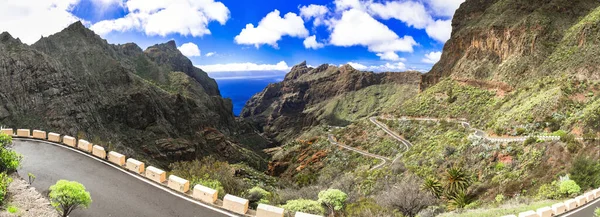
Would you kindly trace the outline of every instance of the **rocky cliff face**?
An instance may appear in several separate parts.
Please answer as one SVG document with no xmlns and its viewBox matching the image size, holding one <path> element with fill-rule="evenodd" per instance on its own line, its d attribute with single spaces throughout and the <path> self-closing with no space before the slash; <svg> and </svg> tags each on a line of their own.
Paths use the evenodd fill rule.
<svg viewBox="0 0 600 217">
<path fill-rule="evenodd" d="M 308 67 L 304 62 L 293 67 L 282 82 L 271 84 L 248 101 L 240 116 L 255 123 L 269 135 L 281 141 L 291 138 L 301 132 L 319 124 L 343 125 L 350 121 L 371 115 L 398 104 L 405 98 L 413 96 L 417 93 L 420 76 L 419 72 L 389 73 L 383 73 L 379 74 L 359 71 L 348 65 L 340 67 L 325 64 L 315 68 Z"/>
<path fill-rule="evenodd" d="M 583 38 L 590 36 L 585 31 L 570 35 L 574 27 L 582 25 L 581 20 L 588 24 L 597 23 L 597 18 L 584 21 L 600 4 L 600 2 L 592 0 L 534 0 L 530 1 L 510 0 L 467 0 L 456 12 L 452 22 L 453 30 L 452 37 L 445 45 L 443 54 L 441 59 L 422 80 L 423 87 L 427 87 L 438 82 L 440 78 L 449 77 L 456 79 L 468 79 L 503 82 L 515 87 L 524 81 L 538 78 L 544 76 L 557 74 L 555 68 L 557 59 L 552 57 L 557 55 L 574 54 L 582 50 L 575 49 L 565 53 L 562 45 L 568 37 Z M 583 43 L 590 43 L 584 39 Z M 575 44 L 582 48 L 582 44 Z M 563 75 L 562 70 L 558 74 Z"/>
<path fill-rule="evenodd" d="M 216 83 L 178 51 L 174 42 L 152 46 L 144 51 L 135 44 L 111 45 L 78 22 L 63 31 L 39 41 L 30 47 L 6 33 L 0 34 L 0 123 L 10 126 L 39 129 L 77 136 L 136 157 L 166 166 L 170 162 L 193 159 L 216 153 L 224 160 L 245 161 L 257 166 L 263 163 L 262 157 L 247 149 L 258 150 L 269 144 L 249 126 L 234 119 L 231 100 L 221 98 Z"/>
</svg>

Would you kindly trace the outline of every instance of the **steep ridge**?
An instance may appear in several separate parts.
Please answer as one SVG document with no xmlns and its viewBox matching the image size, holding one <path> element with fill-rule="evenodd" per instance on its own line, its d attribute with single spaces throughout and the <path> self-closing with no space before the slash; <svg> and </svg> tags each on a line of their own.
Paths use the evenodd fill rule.
<svg viewBox="0 0 600 217">
<path fill-rule="evenodd" d="M 392 108 L 407 98 L 416 95 L 421 72 L 389 73 L 378 73 L 358 71 L 349 65 L 338 67 L 327 64 L 322 65 L 316 68 L 308 67 L 304 62 L 293 67 L 282 82 L 271 84 L 262 91 L 251 98 L 247 103 L 240 116 L 255 123 L 257 127 L 263 129 L 266 134 L 275 138 L 280 141 L 291 139 L 303 131 L 320 124 L 339 125 L 344 125 L 354 120 L 368 116 L 381 111 L 385 108 Z"/>
<path fill-rule="evenodd" d="M 134 44 L 111 45 L 78 22 L 57 34 L 41 39 L 30 47 L 2 32 L 0 39 L 0 79 L 5 84 L 0 87 L 0 123 L 25 127 L 34 127 L 78 136 L 140 158 L 166 167 L 170 162 L 195 159 L 217 152 L 220 159 L 236 162 L 243 161 L 255 166 L 261 166 L 264 160 L 258 153 L 247 149 L 258 150 L 267 146 L 268 142 L 254 131 L 250 125 L 237 121 L 232 114 L 232 104 L 230 100 L 221 98 L 216 83 L 201 70 L 196 68 L 178 51 L 174 42 L 153 46 L 144 51 Z"/>
</svg>

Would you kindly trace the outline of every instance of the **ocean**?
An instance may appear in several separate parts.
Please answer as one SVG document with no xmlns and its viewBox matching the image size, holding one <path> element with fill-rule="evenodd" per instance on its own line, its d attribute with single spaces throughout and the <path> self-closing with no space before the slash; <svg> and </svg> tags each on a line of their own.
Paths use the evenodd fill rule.
<svg viewBox="0 0 600 217">
<path fill-rule="evenodd" d="M 220 90 L 221 94 L 224 98 L 230 98 L 233 103 L 233 113 L 238 117 L 245 104 L 251 97 L 257 93 L 261 92 L 268 84 L 273 83 L 279 82 L 283 80 L 284 75 L 279 75 L 275 76 L 272 76 L 256 78 L 215 78 Z"/>
</svg>

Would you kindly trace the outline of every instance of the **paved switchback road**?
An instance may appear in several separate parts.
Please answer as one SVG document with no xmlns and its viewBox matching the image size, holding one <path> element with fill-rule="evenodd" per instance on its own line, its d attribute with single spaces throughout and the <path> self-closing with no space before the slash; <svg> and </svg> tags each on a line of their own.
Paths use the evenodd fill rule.
<svg viewBox="0 0 600 217">
<path fill-rule="evenodd" d="M 75 181 L 82 183 L 90 193 L 93 201 L 89 209 L 75 211 L 69 216 L 74 217 L 105 217 L 109 216 L 116 217 L 200 217 L 235 216 L 220 210 L 216 210 L 195 203 L 158 188 L 129 174 L 104 163 L 66 148 L 38 141 L 14 139 L 13 149 L 24 156 L 21 167 L 18 171 L 19 175 L 26 178 L 29 172 L 36 176 L 33 186 L 44 195 L 47 195 L 48 188 L 60 179 Z"/>
</svg>

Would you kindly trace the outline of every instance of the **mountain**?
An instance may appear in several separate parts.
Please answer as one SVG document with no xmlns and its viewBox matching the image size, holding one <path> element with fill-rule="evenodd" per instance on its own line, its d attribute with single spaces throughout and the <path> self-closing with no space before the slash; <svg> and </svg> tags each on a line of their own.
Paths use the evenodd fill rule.
<svg viewBox="0 0 600 217">
<path fill-rule="evenodd" d="M 387 108 L 394 108 L 405 100 L 417 94 L 421 73 L 417 72 L 389 73 L 378 73 L 358 71 L 349 65 L 339 67 L 327 64 L 314 68 L 308 66 L 304 62 L 293 67 L 282 82 L 271 84 L 262 91 L 251 98 L 244 107 L 240 116 L 256 124 L 259 129 L 263 129 L 266 134 L 280 141 L 299 135 L 302 131 L 309 131 L 311 127 L 323 124 L 328 125 L 346 125 L 355 120 L 377 114 Z"/>
<path fill-rule="evenodd" d="M 5 32 L 0 35 L 0 80 L 4 83 L 0 87 L 0 123 L 10 126 L 44 130 L 73 135 L 124 153 L 165 167 L 171 162 L 196 159 L 213 153 L 221 159 L 236 162 L 243 161 L 258 167 L 264 164 L 264 159 L 258 151 L 268 146 L 269 142 L 256 133 L 250 125 L 236 119 L 233 115 L 231 101 L 221 97 L 216 82 L 200 69 L 194 67 L 189 59 L 181 54 L 173 41 L 153 46 L 143 50 L 134 44 L 114 45 L 110 44 L 77 21 L 61 32 L 42 39 L 29 47 Z"/>
</svg>

